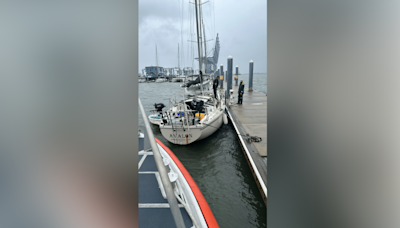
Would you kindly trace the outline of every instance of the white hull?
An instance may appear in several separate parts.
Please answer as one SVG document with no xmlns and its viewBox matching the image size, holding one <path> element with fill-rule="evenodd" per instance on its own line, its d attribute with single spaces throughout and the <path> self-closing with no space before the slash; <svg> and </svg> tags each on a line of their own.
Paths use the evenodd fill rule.
<svg viewBox="0 0 400 228">
<path fill-rule="evenodd" d="M 183 196 L 182 198 L 186 201 L 187 208 L 191 213 L 199 228 L 202 227 L 206 228 L 210 226 L 208 226 L 202 211 L 198 202 L 199 199 L 197 199 L 190 186 L 192 183 L 187 180 L 175 162 L 173 158 L 171 158 L 164 148 L 159 144 L 157 144 L 161 155 L 165 163 L 167 163 L 171 172 L 177 174 L 177 180 L 174 182 L 178 185 L 177 189 L 179 189 L 179 194 Z"/>
<path fill-rule="evenodd" d="M 148 118 L 150 123 L 156 125 L 160 125 L 162 122 L 162 120 L 161 116 L 160 116 L 156 114 L 151 114 L 153 115 L 149 115 Z"/>
<path fill-rule="evenodd" d="M 164 82 L 168 81 L 166 80 L 168 79 L 160 78 L 158 80 L 157 78 L 155 82 L 159 83 Z"/>
<path fill-rule="evenodd" d="M 206 138 L 211 135 L 220 128 L 223 122 L 223 115 L 225 115 L 222 109 L 216 116 L 212 117 L 207 121 L 204 121 L 203 123 L 192 126 L 187 127 L 187 126 L 183 127 L 180 125 L 176 126 L 160 124 L 160 130 L 163 136 L 170 142 L 174 144 L 183 145 L 187 145 L 200 140 Z"/>
<path fill-rule="evenodd" d="M 218 227 L 217 222 L 208 204 L 197 185 L 186 169 L 173 152 L 160 141 L 156 138 L 155 138 L 158 150 L 167 169 L 169 180 L 174 188 L 174 194 L 179 204 L 183 206 L 181 210 L 182 215 L 187 214 L 191 220 L 189 227 L 203 228 Z M 143 147 L 138 153 L 141 158 L 138 164 L 138 176 L 147 178 L 139 178 L 139 190 L 149 191 L 151 196 L 163 195 L 161 199 L 153 198 L 151 204 L 146 200 L 149 196 L 140 198 L 145 203 L 139 203 L 139 211 L 150 210 L 157 212 L 156 210 L 164 209 L 164 205 L 167 204 L 162 202 L 167 197 L 154 158 L 154 154 L 152 150 L 143 150 Z M 165 226 L 164 222 L 159 220 L 146 227 L 173 227 L 171 226 Z M 150 221 L 154 218 L 141 214 L 138 219 Z M 143 164 L 152 164 L 149 166 L 155 168 L 143 168 Z M 151 177 L 152 175 L 156 183 L 153 182 Z M 172 214 L 167 218 L 172 219 Z M 144 139 L 139 136 L 139 140 Z M 157 216 L 156 212 L 154 215 Z"/>
</svg>

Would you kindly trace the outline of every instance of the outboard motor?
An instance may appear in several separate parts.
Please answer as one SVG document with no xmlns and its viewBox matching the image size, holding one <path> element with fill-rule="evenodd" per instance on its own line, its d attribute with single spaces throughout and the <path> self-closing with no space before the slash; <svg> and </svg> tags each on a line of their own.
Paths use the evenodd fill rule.
<svg viewBox="0 0 400 228">
<path fill-rule="evenodd" d="M 157 103 L 159 104 L 155 103 L 154 106 L 157 112 L 162 113 L 162 109 L 166 106 L 162 103 Z"/>
</svg>

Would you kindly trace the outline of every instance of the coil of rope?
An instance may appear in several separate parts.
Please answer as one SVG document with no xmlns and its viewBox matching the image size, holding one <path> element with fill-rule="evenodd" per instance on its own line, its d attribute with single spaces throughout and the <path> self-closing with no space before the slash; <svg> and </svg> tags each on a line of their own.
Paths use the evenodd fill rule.
<svg viewBox="0 0 400 228">
<path fill-rule="evenodd" d="M 251 136 L 248 134 L 244 135 L 240 135 L 246 138 L 247 142 L 251 143 L 252 142 L 261 142 L 262 140 L 262 138 L 257 136 Z"/>
</svg>

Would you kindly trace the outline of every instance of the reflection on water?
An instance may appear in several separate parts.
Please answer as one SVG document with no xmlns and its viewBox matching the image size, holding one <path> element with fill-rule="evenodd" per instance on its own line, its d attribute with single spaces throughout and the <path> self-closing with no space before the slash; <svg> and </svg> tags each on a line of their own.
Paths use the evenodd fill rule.
<svg viewBox="0 0 400 228">
<path fill-rule="evenodd" d="M 189 172 L 202 192 L 215 216 L 220 227 L 266 227 L 266 207 L 251 172 L 239 143 L 235 132 L 230 124 L 224 125 L 212 135 L 205 139 L 198 141 L 186 146 L 178 146 L 170 143 L 162 136 L 158 126 L 152 126 L 154 135 L 173 151 Z M 175 94 L 180 93 L 179 83 L 139 83 L 139 96 L 146 112 L 149 115 L 154 108 L 154 103 L 163 103 L 168 107 L 169 105 L 168 98 Z M 261 92 L 266 93 L 266 74 L 254 74 L 253 89 Z M 145 129 L 141 114 L 139 114 L 139 129 L 145 133 Z M 239 75 L 239 80 L 243 80 L 247 86 L 248 83 L 248 75 Z M 146 139 L 145 147 L 150 147 Z"/>
</svg>

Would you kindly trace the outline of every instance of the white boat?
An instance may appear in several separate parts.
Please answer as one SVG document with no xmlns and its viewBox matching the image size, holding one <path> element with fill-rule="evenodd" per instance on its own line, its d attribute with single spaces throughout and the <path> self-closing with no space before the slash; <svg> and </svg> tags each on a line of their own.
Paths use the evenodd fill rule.
<svg viewBox="0 0 400 228">
<path fill-rule="evenodd" d="M 158 114 L 151 114 L 153 115 L 149 115 L 148 118 L 150 123 L 156 125 L 160 125 L 162 122 L 162 116 Z"/>
<path fill-rule="evenodd" d="M 201 28 L 202 23 L 199 23 L 198 11 L 202 12 L 200 3 L 197 8 L 197 1 L 195 1 L 197 37 L 198 56 L 199 64 L 199 74 L 189 76 L 181 86 L 184 90 L 182 101 L 176 103 L 176 97 L 170 100 L 170 107 L 163 117 L 163 119 L 159 126 L 162 134 L 170 143 L 181 145 L 187 145 L 208 137 L 220 128 L 223 123 L 228 123 L 225 111 L 225 96 L 223 90 L 217 91 L 217 98 L 214 97 L 214 93 L 210 90 L 212 83 L 209 75 L 204 74 L 207 63 L 203 64 L 203 59 L 204 61 L 201 32 Z M 186 99 L 185 95 L 190 95 Z M 205 34 L 203 25 L 203 34 Z M 207 53 L 205 49 L 204 53 Z"/>
<path fill-rule="evenodd" d="M 173 152 L 160 141 L 155 139 L 160 153 L 165 166 L 168 171 L 169 180 L 174 187 L 174 192 L 177 199 L 185 226 L 186 227 L 211 228 L 215 228 L 219 227 L 217 222 L 208 204 L 197 185 L 186 169 Z M 143 228 L 152 227 L 176 227 L 169 206 L 164 188 L 154 159 L 154 155 L 152 150 L 141 150 L 138 152 L 139 158 L 138 170 L 139 176 L 139 227 Z"/>
<path fill-rule="evenodd" d="M 162 109 L 166 106 L 162 103 L 156 103 L 155 105 L 154 103 L 155 109 L 156 110 L 151 110 L 156 113 L 148 116 L 149 122 L 155 125 L 159 125 L 161 124 L 163 120 L 162 121 L 163 116 Z"/>
<path fill-rule="evenodd" d="M 152 134 L 149 122 L 144 118 L 147 133 L 148 133 L 151 149 L 145 150 L 144 134 L 139 132 L 139 147 L 138 152 L 139 160 L 138 164 L 139 206 L 139 227 L 144 228 L 163 227 L 219 228 L 218 224 L 208 204 L 197 185 L 186 169 L 173 152 Z M 139 107 L 143 117 L 146 115 L 139 99 Z"/>
<path fill-rule="evenodd" d="M 169 142 L 179 145 L 187 145 L 205 138 L 211 135 L 221 127 L 222 123 L 228 123 L 225 111 L 225 98 L 219 92 L 216 100 L 213 93 L 206 93 L 183 100 L 172 105 L 172 106 L 165 114 L 159 126 L 162 134 Z"/>
<path fill-rule="evenodd" d="M 154 81 L 158 83 L 164 82 L 167 82 L 167 79 L 165 78 L 158 78 Z"/>
</svg>

